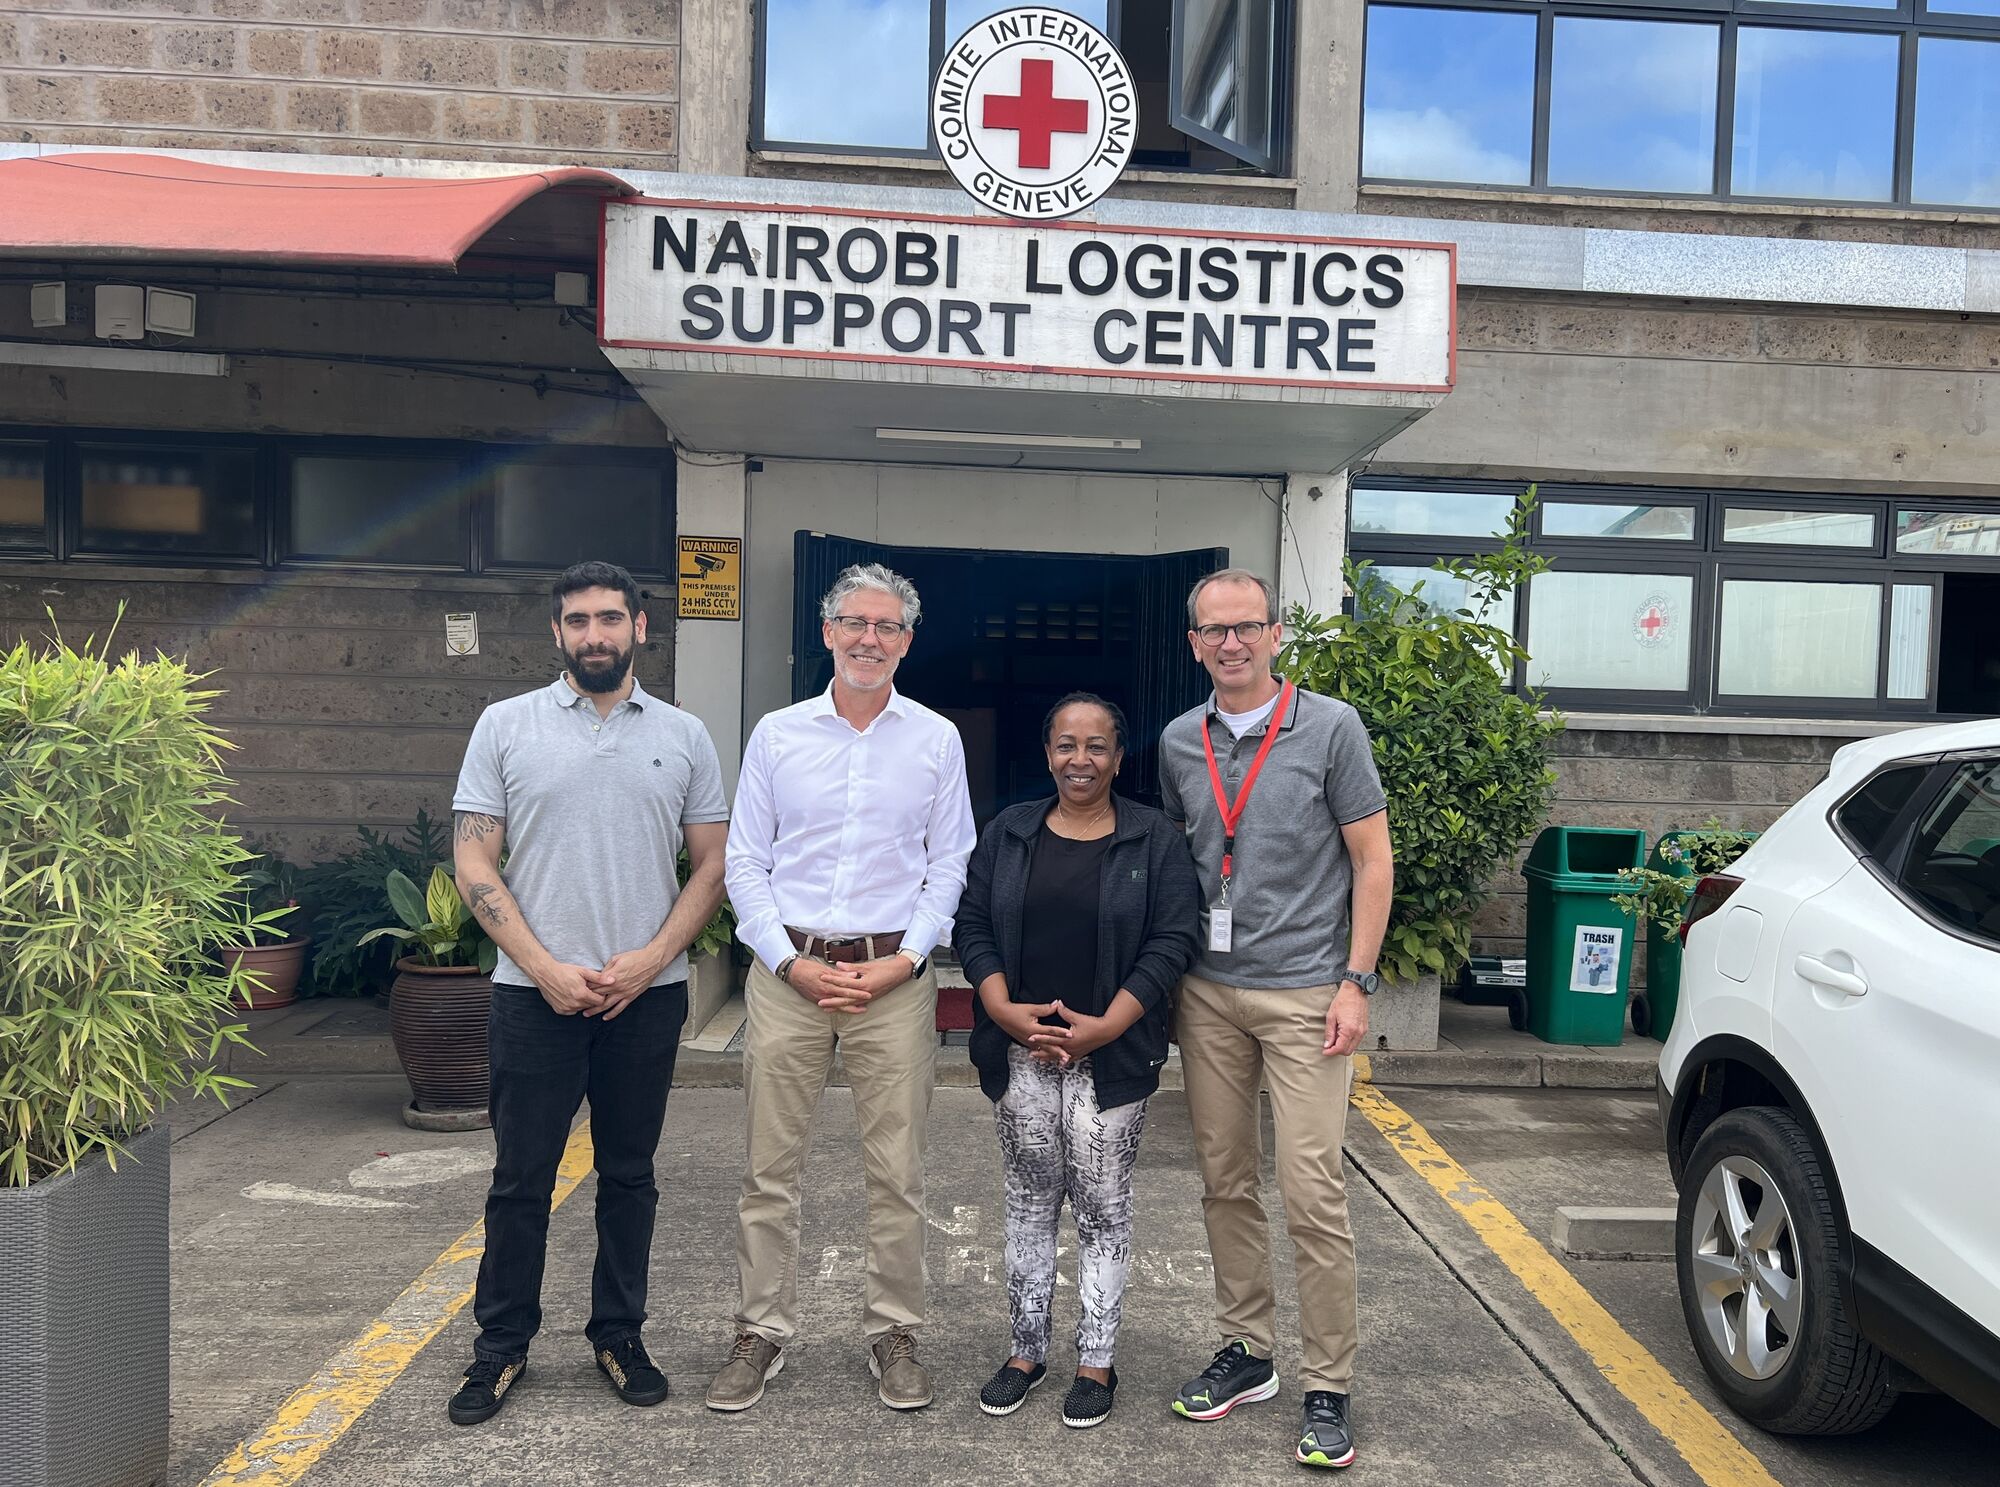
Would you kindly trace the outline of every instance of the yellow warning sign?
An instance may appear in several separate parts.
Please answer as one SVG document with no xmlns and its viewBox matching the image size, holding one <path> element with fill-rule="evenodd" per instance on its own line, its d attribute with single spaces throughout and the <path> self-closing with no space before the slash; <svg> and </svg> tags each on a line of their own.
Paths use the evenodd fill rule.
<svg viewBox="0 0 2000 1487">
<path fill-rule="evenodd" d="M 678 596 L 678 618 L 687 619 L 741 621 L 742 566 L 742 538 L 679 537 Z"/>
</svg>

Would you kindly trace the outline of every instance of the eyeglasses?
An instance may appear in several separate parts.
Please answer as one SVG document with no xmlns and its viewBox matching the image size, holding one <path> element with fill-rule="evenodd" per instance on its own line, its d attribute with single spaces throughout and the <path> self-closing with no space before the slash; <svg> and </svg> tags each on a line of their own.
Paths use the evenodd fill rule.
<svg viewBox="0 0 2000 1487">
<path fill-rule="evenodd" d="M 870 621 L 859 616 L 835 616 L 831 622 L 841 634 L 851 639 L 859 638 L 872 629 L 879 640 L 892 641 L 901 637 L 910 627 L 899 621 L 893 620 Z"/>
<path fill-rule="evenodd" d="M 1210 624 L 1197 627 L 1194 633 L 1204 647 L 1219 648 L 1232 632 L 1240 643 L 1247 646 L 1256 644 L 1270 626 L 1266 621 L 1244 621 L 1233 625 Z"/>
</svg>

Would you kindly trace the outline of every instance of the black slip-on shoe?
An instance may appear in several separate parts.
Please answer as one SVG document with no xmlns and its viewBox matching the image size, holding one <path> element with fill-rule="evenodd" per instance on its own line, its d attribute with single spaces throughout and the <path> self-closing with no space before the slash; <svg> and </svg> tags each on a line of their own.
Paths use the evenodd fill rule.
<svg viewBox="0 0 2000 1487">
<path fill-rule="evenodd" d="M 461 1385 L 449 1401 L 448 1412 L 451 1422 L 458 1425 L 472 1425 L 481 1423 L 498 1413 L 510 1388 L 525 1371 L 525 1359 L 508 1363 L 476 1358 L 464 1375 Z"/>
<path fill-rule="evenodd" d="M 1111 1368 L 1108 1382 L 1104 1383 L 1082 1375 L 1075 1378 L 1064 1399 L 1062 1418 L 1066 1426 L 1080 1429 L 1093 1427 L 1103 1422 L 1111 1412 L 1117 1385 L 1116 1370 Z"/>
<path fill-rule="evenodd" d="M 1201 1422 L 1222 1418 L 1238 1405 L 1271 1399 L 1279 1390 L 1279 1380 L 1272 1360 L 1254 1356 L 1244 1341 L 1235 1340 L 1219 1351 L 1201 1375 L 1185 1384 L 1170 1406 L 1178 1415 Z"/>
<path fill-rule="evenodd" d="M 1032 1371 L 1024 1371 L 1013 1365 L 1011 1361 L 1002 1365 L 981 1390 L 979 1400 L 980 1409 L 988 1415 L 1001 1416 L 1011 1414 L 1020 1408 L 1030 1392 L 1044 1381 L 1047 1372 L 1045 1364 L 1036 1364 Z"/>
<path fill-rule="evenodd" d="M 1306 1465 L 1325 1468 L 1343 1468 L 1351 1465 L 1357 1456 L 1347 1417 L 1348 1395 L 1328 1391 L 1310 1391 L 1304 1397 L 1300 1439 L 1295 1460 Z"/>
<path fill-rule="evenodd" d="M 595 1350 L 595 1361 L 600 1372 L 604 1373 L 624 1401 L 635 1406 L 655 1406 L 669 1397 L 670 1387 L 668 1379 L 653 1363 L 640 1337 L 635 1335 Z"/>
</svg>

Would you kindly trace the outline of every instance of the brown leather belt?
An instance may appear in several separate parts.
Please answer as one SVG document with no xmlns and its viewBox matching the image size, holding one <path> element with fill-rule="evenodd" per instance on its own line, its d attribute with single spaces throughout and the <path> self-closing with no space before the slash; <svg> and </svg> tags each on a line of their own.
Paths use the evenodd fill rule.
<svg viewBox="0 0 2000 1487">
<path fill-rule="evenodd" d="M 837 937 L 816 936 L 786 925 L 786 933 L 801 955 L 834 964 L 852 963 L 883 958 L 896 953 L 903 940 L 903 932 Z"/>
</svg>

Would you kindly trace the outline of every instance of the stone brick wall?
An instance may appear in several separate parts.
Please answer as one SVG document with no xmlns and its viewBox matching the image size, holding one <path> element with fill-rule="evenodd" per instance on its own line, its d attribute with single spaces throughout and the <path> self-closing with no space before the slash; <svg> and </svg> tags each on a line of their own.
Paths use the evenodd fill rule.
<svg viewBox="0 0 2000 1487">
<path fill-rule="evenodd" d="M 678 158 L 681 0 L 7 0 L 0 12 L 0 137 L 21 141 L 232 150 L 265 150 L 674 169 Z"/>
<path fill-rule="evenodd" d="M 237 747 L 227 761 L 237 805 L 226 813 L 239 830 L 301 862 L 325 859 L 352 845 L 357 823 L 400 831 L 421 807 L 448 821 L 452 789 L 472 725 L 484 705 L 552 681 L 555 669 L 544 579 L 480 579 L 408 574 L 260 573 L 13 563 L 0 568 L 0 644 L 47 635 L 49 609 L 72 639 L 105 634 L 124 600 L 116 649 L 165 650 L 216 676 L 212 714 Z M 650 691 L 672 697 L 673 628 L 670 601 L 654 601 L 651 612 L 660 619 L 635 668 Z M 479 616 L 480 655 L 447 657 L 443 615 L 470 610 Z"/>
</svg>

